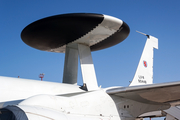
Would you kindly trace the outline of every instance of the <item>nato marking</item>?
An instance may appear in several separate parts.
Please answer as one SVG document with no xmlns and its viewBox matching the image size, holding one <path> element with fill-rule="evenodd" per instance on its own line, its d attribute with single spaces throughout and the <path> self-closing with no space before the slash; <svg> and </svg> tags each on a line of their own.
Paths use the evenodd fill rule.
<svg viewBox="0 0 180 120">
<path fill-rule="evenodd" d="M 148 62 L 144 61 L 143 62 L 144 67 L 147 67 L 147 63 Z"/>
</svg>

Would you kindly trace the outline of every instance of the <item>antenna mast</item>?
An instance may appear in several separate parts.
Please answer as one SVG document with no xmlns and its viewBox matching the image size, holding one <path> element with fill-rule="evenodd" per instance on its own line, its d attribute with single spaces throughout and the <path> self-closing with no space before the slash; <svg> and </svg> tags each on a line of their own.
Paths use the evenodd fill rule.
<svg viewBox="0 0 180 120">
<path fill-rule="evenodd" d="M 43 73 L 42 73 L 39 75 L 39 79 L 40 77 L 42 82 L 45 74 Z"/>
</svg>

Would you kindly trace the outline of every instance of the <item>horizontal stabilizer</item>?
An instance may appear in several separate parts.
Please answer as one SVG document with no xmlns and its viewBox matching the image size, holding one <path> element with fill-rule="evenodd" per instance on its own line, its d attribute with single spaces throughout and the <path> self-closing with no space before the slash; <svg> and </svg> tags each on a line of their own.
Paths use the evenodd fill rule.
<svg viewBox="0 0 180 120">
<path fill-rule="evenodd" d="M 178 105 L 180 100 L 180 81 L 176 82 L 166 83 L 156 84 L 144 85 L 138 86 L 122 87 L 118 88 L 114 88 L 107 90 L 107 93 L 111 95 L 115 95 L 117 96 L 126 98 L 140 102 L 147 103 L 155 102 L 162 103 L 169 103 L 174 105 Z"/>
</svg>

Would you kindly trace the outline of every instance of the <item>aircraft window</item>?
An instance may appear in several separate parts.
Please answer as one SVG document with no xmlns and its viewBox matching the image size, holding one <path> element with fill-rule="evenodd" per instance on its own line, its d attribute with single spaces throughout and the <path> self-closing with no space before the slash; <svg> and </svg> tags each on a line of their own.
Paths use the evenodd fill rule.
<svg viewBox="0 0 180 120">
<path fill-rule="evenodd" d="M 126 108 L 126 105 L 124 105 L 124 108 Z"/>
</svg>

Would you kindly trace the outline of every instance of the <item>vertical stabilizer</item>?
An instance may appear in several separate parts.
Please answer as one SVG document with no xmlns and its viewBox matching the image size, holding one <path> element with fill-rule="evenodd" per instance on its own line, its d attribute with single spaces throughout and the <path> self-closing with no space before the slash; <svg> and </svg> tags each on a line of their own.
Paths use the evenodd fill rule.
<svg viewBox="0 0 180 120">
<path fill-rule="evenodd" d="M 134 77 L 130 85 L 128 86 L 143 85 L 148 84 L 152 84 L 153 82 L 153 50 L 154 48 L 158 49 L 158 39 L 152 36 L 144 34 L 145 33 L 140 33 L 143 34 L 147 36 L 147 40 L 142 54 L 140 60 Z"/>
</svg>

